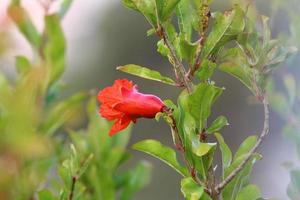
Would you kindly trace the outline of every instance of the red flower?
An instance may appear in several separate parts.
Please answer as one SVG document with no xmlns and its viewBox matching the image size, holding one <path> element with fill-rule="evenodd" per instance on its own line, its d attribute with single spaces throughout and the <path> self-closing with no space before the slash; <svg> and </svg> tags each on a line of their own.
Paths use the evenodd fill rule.
<svg viewBox="0 0 300 200">
<path fill-rule="evenodd" d="M 98 99 L 101 104 L 99 112 L 100 112 L 101 116 L 105 118 L 110 121 L 116 120 L 110 130 L 109 135 L 111 136 L 124 129 L 132 122 L 136 122 L 137 118 L 142 118 L 140 117 L 149 118 L 154 118 L 157 113 L 162 111 L 165 106 L 161 99 L 153 95 L 139 93 L 136 86 L 132 82 L 125 79 L 120 80 L 116 80 L 113 85 L 102 90 L 98 94 Z"/>
</svg>

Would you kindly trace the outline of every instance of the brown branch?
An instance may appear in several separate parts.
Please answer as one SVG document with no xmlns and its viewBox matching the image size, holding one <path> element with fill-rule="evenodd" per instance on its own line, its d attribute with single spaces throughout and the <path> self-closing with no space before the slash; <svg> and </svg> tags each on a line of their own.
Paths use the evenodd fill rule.
<svg viewBox="0 0 300 200">
<path fill-rule="evenodd" d="M 224 187 L 229 183 L 237 176 L 240 171 L 244 169 L 245 166 L 251 158 L 261 144 L 262 142 L 269 132 L 269 104 L 266 96 L 265 95 L 263 100 L 264 112 L 264 118 L 265 116 L 264 122 L 264 126 L 261 134 L 256 144 L 255 145 L 249 152 L 246 156 L 246 157 L 235 170 L 234 170 L 219 184 L 218 185 L 215 189 L 218 193 L 219 194 Z"/>
<path fill-rule="evenodd" d="M 75 186 L 77 181 L 77 177 L 75 176 L 73 176 L 72 179 L 71 188 L 69 196 L 69 198 L 67 199 L 72 200 L 74 196 Z"/>
</svg>

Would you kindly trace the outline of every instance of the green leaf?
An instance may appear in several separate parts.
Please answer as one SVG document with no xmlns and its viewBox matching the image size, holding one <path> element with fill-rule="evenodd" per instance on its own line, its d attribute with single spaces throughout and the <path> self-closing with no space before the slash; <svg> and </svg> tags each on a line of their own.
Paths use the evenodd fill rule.
<svg viewBox="0 0 300 200">
<path fill-rule="evenodd" d="M 193 153 L 200 157 L 201 157 L 207 154 L 212 150 L 215 150 L 216 146 L 216 143 L 203 143 L 199 141 L 199 139 L 197 140 L 193 140 L 192 143 L 192 149 Z"/>
<path fill-rule="evenodd" d="M 142 67 L 137 65 L 129 64 L 130 65 L 121 66 L 117 67 L 117 70 L 131 74 L 137 76 L 147 79 L 158 81 L 164 83 L 171 85 L 175 85 L 175 82 L 170 78 L 163 76 L 157 71 L 148 69 L 149 68 Z"/>
<path fill-rule="evenodd" d="M 217 63 L 214 63 L 207 59 L 205 59 L 201 64 L 201 65 L 197 71 L 196 70 L 196 75 L 200 81 L 206 81 L 206 80 L 210 79 L 214 72 L 217 65 L 215 64 Z"/>
<path fill-rule="evenodd" d="M 92 160 L 94 157 L 93 153 L 92 155 L 91 153 L 81 164 L 80 168 L 78 170 L 77 174 L 78 178 L 82 176 L 85 172 L 90 164 L 91 164 Z"/>
<path fill-rule="evenodd" d="M 261 197 L 261 193 L 259 189 L 256 185 L 247 185 L 247 186 L 240 190 L 240 191 L 237 195 L 237 196 L 236 200 L 256 200 L 260 198 Z"/>
<path fill-rule="evenodd" d="M 200 131 L 204 129 L 204 125 L 211 112 L 211 108 L 213 104 L 216 100 L 221 94 L 223 90 L 222 88 L 216 87 L 216 86 L 204 83 L 200 83 L 195 89 L 193 93 L 189 95 L 188 100 L 188 108 L 190 113 L 195 119 L 199 125 L 199 127 L 198 125 Z"/>
<path fill-rule="evenodd" d="M 156 0 L 123 0 L 123 4 L 127 7 L 129 8 L 137 11 L 144 15 L 151 25 L 155 27 L 157 26 L 157 14 Z"/>
<path fill-rule="evenodd" d="M 46 38 L 47 38 L 45 42 L 43 51 L 45 58 L 46 64 L 50 73 L 49 76 L 49 83 L 51 84 L 57 80 L 58 79 L 59 79 L 63 72 L 65 67 L 65 55 L 66 43 L 63 31 L 61 27 L 60 21 L 58 16 L 55 14 L 51 15 L 49 15 L 45 17 L 45 32 Z"/>
<path fill-rule="evenodd" d="M 63 19 L 66 13 L 67 13 L 73 2 L 73 0 L 63 0 L 60 7 L 59 14 L 60 18 Z"/>
<path fill-rule="evenodd" d="M 234 49 L 229 49 L 224 57 L 224 61 L 219 65 L 220 70 L 225 72 L 235 77 L 241 81 L 253 94 L 256 94 L 256 92 L 253 82 L 254 84 L 254 72 L 247 63 L 244 56 L 242 55 L 240 50 L 236 48 L 232 48 Z"/>
<path fill-rule="evenodd" d="M 232 153 L 230 149 L 226 143 L 225 143 L 224 139 L 220 133 L 216 133 L 214 134 L 219 144 L 222 156 L 222 165 L 223 177 L 224 175 L 225 169 L 226 169 L 230 166 L 232 159 Z"/>
<path fill-rule="evenodd" d="M 188 41 L 187 40 L 183 35 L 180 35 L 179 40 L 179 49 L 181 58 L 185 59 L 189 62 L 187 63 L 193 63 L 194 58 L 199 44 L 197 43 L 194 44 Z"/>
<path fill-rule="evenodd" d="M 245 26 L 244 13 L 242 9 L 237 5 L 236 5 L 234 9 L 232 11 L 228 11 L 223 14 L 219 13 L 215 13 L 215 23 L 213 27 L 211 32 L 207 38 L 205 43 L 203 47 L 202 58 L 208 58 L 214 53 L 218 51 L 218 49 L 226 43 L 236 38 L 238 34 L 242 32 L 244 30 Z"/>
<path fill-rule="evenodd" d="M 181 0 L 178 5 L 176 11 L 178 19 L 178 25 L 180 30 L 180 34 L 182 34 L 184 38 L 187 42 L 191 42 L 191 39 L 193 27 L 193 20 L 190 20 L 197 16 L 195 9 L 193 9 L 191 5 L 190 0 Z"/>
<path fill-rule="evenodd" d="M 83 105 L 83 100 L 87 99 L 87 94 L 85 93 L 79 93 L 74 95 L 60 103 L 56 105 L 52 108 L 51 109 L 47 115 L 46 119 L 44 119 L 42 124 L 41 127 L 41 131 L 46 134 L 50 135 L 54 134 L 56 130 L 62 126 L 76 115 Z"/>
<path fill-rule="evenodd" d="M 238 149 L 235 155 L 234 156 L 234 160 L 236 160 L 240 157 L 248 154 L 250 150 L 254 147 L 257 141 L 257 136 L 249 136 L 249 137 L 245 139 Z"/>
<path fill-rule="evenodd" d="M 180 1 L 181 0 L 167 0 L 169 1 L 163 0 L 155 0 L 156 2 L 157 9 L 159 18 L 162 23 L 169 19 L 172 13 L 175 9 L 177 5 Z"/>
<path fill-rule="evenodd" d="M 29 71 L 31 67 L 31 65 L 29 61 L 26 57 L 22 56 L 17 56 L 16 59 L 16 68 L 18 73 L 22 75 L 26 74 Z"/>
<path fill-rule="evenodd" d="M 12 1 L 8 9 L 8 13 L 17 26 L 19 30 L 31 45 L 37 50 L 39 49 L 41 42 L 41 38 L 39 33 L 37 29 L 29 17 L 29 16 L 24 8 L 22 7 L 21 6 L 19 1 Z"/>
<path fill-rule="evenodd" d="M 132 199 L 133 194 L 148 184 L 149 184 L 151 177 L 150 178 L 152 168 L 150 164 L 144 161 L 140 161 L 136 166 L 136 167 L 127 174 L 127 179 L 124 185 L 124 188 L 120 196 L 120 200 L 128 200 Z"/>
<path fill-rule="evenodd" d="M 157 158 L 161 160 L 170 166 L 183 176 L 187 176 L 188 174 L 188 172 L 186 168 L 181 166 L 178 162 L 176 156 L 176 154 L 174 150 L 168 147 L 164 146 L 159 142 L 154 140 L 143 140 L 133 145 L 133 149 L 144 152 Z"/>
<path fill-rule="evenodd" d="M 225 187 L 222 193 L 223 199 L 230 200 L 236 200 L 236 197 L 240 190 L 244 187 L 249 184 L 250 175 L 252 171 L 253 166 L 256 162 L 256 161 L 261 159 L 262 156 L 258 154 L 254 154 L 248 162 L 241 172 L 239 172 L 237 176 Z M 223 177 L 227 177 L 234 169 L 236 169 L 245 158 L 245 156 L 241 156 L 234 160 L 233 162 L 229 168 L 225 169 L 225 176 Z"/>
<path fill-rule="evenodd" d="M 218 131 L 224 127 L 224 126 L 229 125 L 229 124 L 226 117 L 222 116 L 219 116 L 210 126 L 206 131 L 206 133 L 210 134 L 213 133 L 217 132 Z"/>
<path fill-rule="evenodd" d="M 204 190 L 203 187 L 194 182 L 194 180 L 190 177 L 189 177 L 181 180 L 181 190 L 186 200 L 199 200 L 202 196 L 204 194 Z"/>
</svg>

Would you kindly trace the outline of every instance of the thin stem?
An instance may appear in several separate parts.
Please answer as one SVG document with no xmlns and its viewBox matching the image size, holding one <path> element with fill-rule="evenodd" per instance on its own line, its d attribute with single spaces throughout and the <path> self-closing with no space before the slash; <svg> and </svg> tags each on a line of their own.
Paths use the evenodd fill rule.
<svg viewBox="0 0 300 200">
<path fill-rule="evenodd" d="M 73 176 L 72 179 L 71 188 L 69 196 L 69 200 L 72 200 L 74 196 L 75 186 L 77 181 L 77 177 L 75 176 Z"/>
<path fill-rule="evenodd" d="M 226 185 L 232 181 L 245 166 L 255 152 L 261 144 L 262 142 L 269 132 L 269 105 L 266 95 L 263 100 L 264 112 L 264 118 L 265 116 L 264 122 L 264 126 L 261 134 L 257 142 L 254 147 L 250 150 L 246 157 L 235 170 L 234 170 L 219 184 L 218 185 L 215 189 L 218 193 L 218 194 L 220 193 L 222 189 L 224 189 Z"/>
<path fill-rule="evenodd" d="M 184 86 L 189 91 L 187 92 L 191 93 L 193 88 L 191 81 L 186 77 L 186 71 L 184 66 L 178 57 L 174 47 L 173 46 L 168 38 L 168 37 L 163 27 L 160 25 L 158 30 L 158 34 L 163 40 L 165 44 L 169 50 L 171 55 L 171 57 L 174 63 L 174 68 L 176 76 L 176 78 L 179 78 L 179 80 Z"/>
</svg>

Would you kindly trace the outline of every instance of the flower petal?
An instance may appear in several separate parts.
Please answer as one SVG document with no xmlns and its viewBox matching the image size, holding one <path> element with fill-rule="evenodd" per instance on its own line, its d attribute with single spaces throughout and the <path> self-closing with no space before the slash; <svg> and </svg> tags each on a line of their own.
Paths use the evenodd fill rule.
<svg viewBox="0 0 300 200">
<path fill-rule="evenodd" d="M 124 115 L 123 113 L 112 108 L 106 104 L 102 104 L 100 107 L 99 111 L 102 117 L 105 118 L 110 121 L 113 120 L 120 118 Z"/>
<path fill-rule="evenodd" d="M 131 118 L 128 116 L 124 115 L 124 116 L 116 121 L 111 128 L 110 132 L 109 133 L 110 136 L 112 136 L 118 132 L 126 128 L 127 128 L 131 121 Z"/>
</svg>

